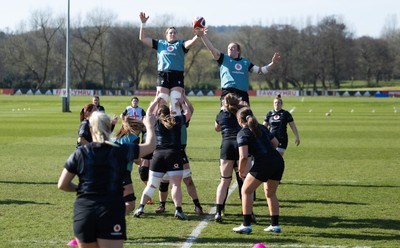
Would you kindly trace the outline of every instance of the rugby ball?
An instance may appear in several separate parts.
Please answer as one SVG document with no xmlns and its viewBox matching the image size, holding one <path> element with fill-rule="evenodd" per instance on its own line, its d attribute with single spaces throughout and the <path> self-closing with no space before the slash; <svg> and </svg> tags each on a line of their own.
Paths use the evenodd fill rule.
<svg viewBox="0 0 400 248">
<path fill-rule="evenodd" d="M 201 17 L 199 16 L 193 19 L 193 28 L 195 29 L 199 28 L 200 29 L 205 28 L 206 24 L 206 22 L 204 18 L 205 17 Z"/>
</svg>

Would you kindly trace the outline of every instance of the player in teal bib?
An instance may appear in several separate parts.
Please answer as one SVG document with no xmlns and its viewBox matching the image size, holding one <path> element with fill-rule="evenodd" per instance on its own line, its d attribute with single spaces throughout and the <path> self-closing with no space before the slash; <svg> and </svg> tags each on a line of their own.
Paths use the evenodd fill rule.
<svg viewBox="0 0 400 248">
<path fill-rule="evenodd" d="M 263 74 L 267 74 L 275 63 L 280 59 L 279 53 L 274 53 L 272 60 L 269 64 L 262 66 L 255 65 L 245 58 L 241 58 L 241 46 L 237 43 L 229 43 L 227 50 L 227 54 L 225 54 L 216 49 L 207 37 L 205 33 L 209 30 L 205 27 L 199 34 L 205 45 L 211 53 L 213 57 L 218 63 L 220 70 L 221 87 L 222 91 L 221 98 L 221 102 L 227 93 L 234 93 L 243 101 L 249 104 L 249 97 L 248 93 L 249 87 L 249 73 L 253 73 L 261 75 Z"/>
<path fill-rule="evenodd" d="M 139 16 L 142 24 L 140 28 L 139 39 L 147 46 L 156 50 L 157 50 L 157 54 L 158 64 L 157 69 L 158 73 L 157 82 L 157 96 L 162 98 L 167 102 L 170 95 L 171 112 L 175 115 L 180 115 L 181 111 L 179 101 L 181 99 L 184 92 L 184 56 L 192 46 L 196 44 L 199 39 L 199 35 L 195 35 L 191 40 L 181 40 L 177 39 L 177 31 L 175 27 L 170 27 L 166 29 L 165 36 L 165 40 L 159 40 L 146 37 L 144 30 L 144 26 L 149 18 L 144 12 L 140 12 Z M 195 29 L 194 32 L 197 34 L 199 30 Z"/>
</svg>

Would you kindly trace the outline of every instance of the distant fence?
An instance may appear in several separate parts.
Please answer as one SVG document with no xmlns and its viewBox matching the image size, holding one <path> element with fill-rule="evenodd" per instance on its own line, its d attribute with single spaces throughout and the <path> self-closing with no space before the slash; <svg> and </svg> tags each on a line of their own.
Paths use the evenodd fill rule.
<svg viewBox="0 0 400 248">
<path fill-rule="evenodd" d="M 310 91 L 288 90 L 250 90 L 248 92 L 250 96 L 275 96 L 279 94 L 283 96 L 338 96 L 347 97 L 351 96 L 362 97 L 400 97 L 400 91 L 372 91 L 336 91 L 332 90 L 320 91 Z M 104 96 L 130 96 L 134 95 L 143 96 L 155 96 L 157 90 L 138 90 L 134 91 L 130 90 L 102 90 L 80 89 L 70 89 L 70 96 L 91 96 L 95 95 Z M 21 89 L 14 91 L 14 89 L 0 89 L 0 94 L 13 95 L 57 95 L 63 97 L 67 95 L 66 89 L 51 89 L 43 90 Z M 190 96 L 220 96 L 222 92 L 221 90 L 188 90 L 187 95 Z"/>
</svg>

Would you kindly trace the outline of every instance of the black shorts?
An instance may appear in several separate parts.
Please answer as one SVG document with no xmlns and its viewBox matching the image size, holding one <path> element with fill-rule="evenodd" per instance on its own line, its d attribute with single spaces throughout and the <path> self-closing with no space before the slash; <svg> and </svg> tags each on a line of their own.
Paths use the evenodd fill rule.
<svg viewBox="0 0 400 248">
<path fill-rule="evenodd" d="M 284 170 L 284 160 L 279 154 L 268 160 L 260 161 L 254 161 L 254 163 L 249 173 L 257 179 L 263 182 L 265 182 L 269 180 L 269 179 L 274 180 L 280 181 L 282 178 Z"/>
<path fill-rule="evenodd" d="M 281 138 L 279 139 L 277 138 L 279 142 L 278 147 L 279 148 L 281 148 L 286 149 L 288 146 L 288 139 L 286 138 Z"/>
<path fill-rule="evenodd" d="M 126 173 L 126 174 L 123 180 L 123 186 L 130 184 L 132 184 L 132 182 L 131 173 Z"/>
<path fill-rule="evenodd" d="M 150 164 L 150 170 L 156 172 L 166 173 L 168 171 L 176 171 L 183 170 L 182 155 L 182 150 L 180 149 L 156 149 L 153 153 L 153 157 Z"/>
<path fill-rule="evenodd" d="M 184 88 L 184 73 L 180 71 L 158 71 L 157 84 L 157 86 L 160 86 L 169 89 L 171 89 L 175 87 L 179 87 Z"/>
<path fill-rule="evenodd" d="M 222 107 L 222 102 L 225 96 L 229 93 L 231 93 L 235 94 L 238 98 L 246 102 L 250 105 L 249 96 L 247 92 L 246 91 L 242 91 L 234 88 L 223 88 L 222 91 L 220 99 L 221 105 Z"/>
<path fill-rule="evenodd" d="M 183 149 L 182 147 L 181 152 L 182 165 L 189 163 L 189 162 L 186 152 L 184 148 Z"/>
<path fill-rule="evenodd" d="M 142 159 L 151 160 L 153 156 L 153 153 L 151 153 L 147 155 L 143 157 L 142 158 Z"/>
<path fill-rule="evenodd" d="M 221 143 L 220 150 L 220 159 L 227 160 L 237 160 L 239 159 L 239 155 L 238 146 L 236 139 L 223 139 Z"/>
<path fill-rule="evenodd" d="M 121 194 L 121 197 L 116 198 L 116 197 L 111 198 L 95 196 L 83 197 L 78 197 L 74 204 L 74 213 L 73 222 L 74 235 L 82 242 L 89 243 L 96 242 L 98 238 L 113 240 L 126 240 L 125 204 Z"/>
</svg>

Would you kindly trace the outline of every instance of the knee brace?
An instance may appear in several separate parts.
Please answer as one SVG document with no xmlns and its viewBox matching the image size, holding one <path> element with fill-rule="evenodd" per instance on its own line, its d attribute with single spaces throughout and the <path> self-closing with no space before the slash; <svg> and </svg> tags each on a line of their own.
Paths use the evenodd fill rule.
<svg viewBox="0 0 400 248">
<path fill-rule="evenodd" d="M 168 101 L 168 94 L 164 93 L 160 93 L 162 92 L 158 93 L 158 95 L 157 96 L 165 101 L 166 104 Z"/>
<path fill-rule="evenodd" d="M 145 182 L 146 181 L 148 180 L 149 176 L 149 167 L 140 166 L 138 169 L 141 180 Z"/>
<path fill-rule="evenodd" d="M 169 182 L 161 182 L 159 189 L 160 192 L 168 192 Z"/>
<path fill-rule="evenodd" d="M 171 110 L 172 114 L 177 116 L 182 115 L 181 111 L 181 107 L 179 101 L 182 95 L 181 92 L 177 91 L 173 90 L 175 91 L 171 91 L 170 95 L 171 101 Z"/>
<path fill-rule="evenodd" d="M 149 177 L 149 182 L 148 180 L 147 185 L 143 192 L 143 193 L 151 198 L 153 196 L 155 189 L 157 189 L 159 186 L 161 182 L 162 178 L 158 177 L 155 177 L 151 175 Z"/>
<path fill-rule="evenodd" d="M 136 197 L 134 193 L 130 194 L 129 194 L 125 196 L 124 197 L 124 202 L 126 202 L 135 201 L 136 199 Z"/>
<path fill-rule="evenodd" d="M 184 169 L 183 172 L 183 179 L 190 177 L 192 174 L 191 169 Z"/>
<path fill-rule="evenodd" d="M 232 179 L 232 176 L 228 177 L 224 177 L 220 176 L 222 177 L 220 178 L 222 183 L 227 183 L 229 185 Z"/>
</svg>

